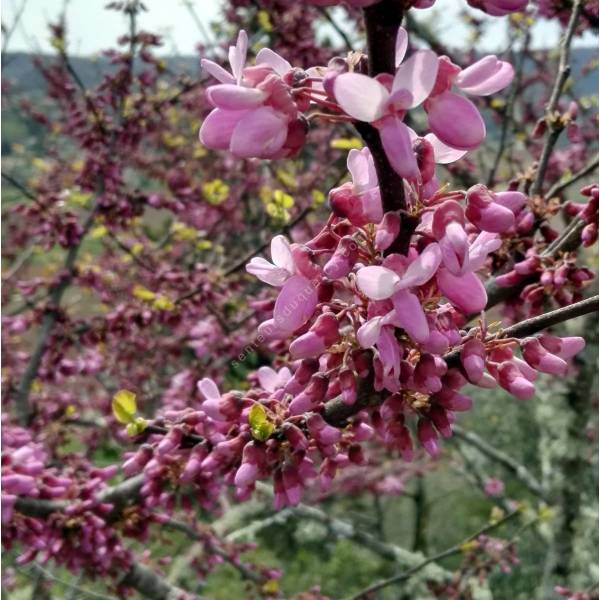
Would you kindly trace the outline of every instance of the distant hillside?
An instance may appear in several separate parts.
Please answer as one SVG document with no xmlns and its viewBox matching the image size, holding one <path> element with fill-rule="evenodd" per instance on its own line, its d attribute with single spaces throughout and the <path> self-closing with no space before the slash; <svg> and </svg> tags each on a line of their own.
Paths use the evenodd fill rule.
<svg viewBox="0 0 600 600">
<path fill-rule="evenodd" d="M 18 91 L 29 94 L 42 91 L 44 83 L 33 62 L 33 55 L 26 53 L 7 53 L 2 78 L 13 83 Z M 594 67 L 583 77 L 577 76 L 574 91 L 578 95 L 595 95 L 598 89 L 597 48 L 576 48 L 572 50 L 573 73 L 578 74 L 584 66 L 593 63 Z M 102 73 L 111 68 L 107 59 L 102 57 L 95 59 L 84 57 L 73 57 L 72 62 L 75 69 L 86 85 L 93 85 L 99 81 Z M 172 72 L 197 77 L 200 71 L 199 59 L 195 56 L 183 56 L 179 57 L 165 57 L 165 61 Z M 42 56 L 42 60 L 53 60 L 48 56 Z"/>
</svg>

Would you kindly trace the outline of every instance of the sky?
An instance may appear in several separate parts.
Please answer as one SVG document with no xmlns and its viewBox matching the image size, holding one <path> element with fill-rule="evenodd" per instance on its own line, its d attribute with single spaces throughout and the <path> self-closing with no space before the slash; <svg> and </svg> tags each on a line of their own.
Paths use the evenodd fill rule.
<svg viewBox="0 0 600 600">
<path fill-rule="evenodd" d="M 47 23 L 56 19 L 67 3 L 67 21 L 70 31 L 69 51 L 78 55 L 89 55 L 114 45 L 114 40 L 125 31 L 124 15 L 104 9 L 108 0 L 26 0 L 26 5 L 20 24 L 10 39 L 9 50 L 50 52 L 47 29 Z M 203 38 L 198 24 L 194 22 L 183 0 L 143 0 L 149 11 L 140 16 L 139 20 L 141 29 L 161 33 L 167 37 L 163 53 L 193 54 L 195 45 Z M 464 36 L 464 26 L 455 18 L 465 3 L 458 0 L 438 0 L 433 10 L 413 11 L 418 18 L 427 18 L 434 14 L 438 34 L 442 41 L 453 47 L 459 47 Z M 482 51 L 491 52 L 503 50 L 507 41 L 505 19 L 489 17 L 491 24 L 484 39 L 478 48 Z M 557 24 L 539 19 L 533 27 L 532 36 L 534 48 L 556 47 L 560 33 Z M 195 6 L 195 11 L 207 31 L 210 22 L 218 19 L 222 0 L 188 0 Z M 9 27 L 23 0 L 1 0 L 2 22 Z M 598 39 L 588 34 L 576 41 L 576 45 L 596 45 Z M 474 14 L 483 15 L 478 10 Z M 334 14 L 341 16 L 342 12 Z"/>
</svg>

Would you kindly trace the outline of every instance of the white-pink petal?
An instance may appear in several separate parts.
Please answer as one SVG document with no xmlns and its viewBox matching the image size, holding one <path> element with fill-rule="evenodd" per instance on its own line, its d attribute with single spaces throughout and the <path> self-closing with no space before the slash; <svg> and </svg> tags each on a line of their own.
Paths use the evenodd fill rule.
<svg viewBox="0 0 600 600">
<path fill-rule="evenodd" d="M 400 282 L 395 289 L 402 289 L 422 285 L 431 279 L 436 272 L 441 262 L 441 251 L 438 243 L 435 242 L 428 245 L 415 260 L 411 263 L 402 277 Z"/>
<path fill-rule="evenodd" d="M 239 85 L 242 79 L 243 70 L 246 60 L 248 45 L 248 37 L 244 29 L 239 31 L 236 46 L 230 46 L 228 55 L 233 75 Z"/>
<path fill-rule="evenodd" d="M 400 277 L 391 270 L 385 267 L 377 266 L 368 266 L 359 270 L 357 274 L 357 284 L 362 293 L 372 300 L 383 300 L 391 297 L 400 281 Z"/>
<path fill-rule="evenodd" d="M 401 120 L 394 116 L 388 116 L 380 123 L 378 128 L 384 150 L 392 168 L 402 177 L 411 180 L 415 180 L 419 178 L 420 174 L 415 154 L 413 150 L 411 137 L 408 128 Z"/>
<path fill-rule="evenodd" d="M 245 110 L 241 111 L 228 111 L 216 108 L 208 115 L 202 124 L 199 134 L 200 142 L 205 146 L 212 149 L 225 150 L 229 148 L 232 134 L 239 121 L 249 112 Z"/>
<path fill-rule="evenodd" d="M 290 245 L 286 237 L 282 235 L 278 235 L 273 238 L 270 245 L 271 253 L 271 257 L 274 264 L 279 267 L 286 270 L 291 276 L 295 271 L 295 265 Z"/>
<path fill-rule="evenodd" d="M 267 158 L 276 153 L 283 145 L 287 137 L 287 123 L 272 107 L 262 107 L 249 112 L 236 126 L 231 137 L 230 151 L 239 158 L 249 158 L 254 157 Z"/>
<path fill-rule="evenodd" d="M 209 378 L 204 378 L 197 383 L 197 387 L 200 392 L 206 400 L 219 400 L 221 396 L 217 386 L 213 380 Z"/>
<path fill-rule="evenodd" d="M 402 27 L 400 27 L 397 34 L 395 46 L 395 63 L 396 69 L 401 64 L 406 54 L 407 49 L 408 45 L 408 35 L 406 30 Z"/>
<path fill-rule="evenodd" d="M 378 182 L 373 159 L 369 149 L 366 147 L 360 150 L 354 149 L 350 150 L 347 159 L 347 168 L 351 174 L 354 190 L 358 195 L 377 186 Z"/>
<path fill-rule="evenodd" d="M 283 75 L 290 71 L 292 67 L 290 63 L 274 51 L 268 48 L 263 48 L 258 53 L 256 57 L 256 64 L 258 65 L 263 64 L 268 66 L 274 70 L 278 75 Z"/>
<path fill-rule="evenodd" d="M 208 99 L 215 107 L 228 110 L 241 110 L 259 107 L 267 97 L 267 93 L 256 88 L 249 88 L 225 83 L 211 86 L 207 89 L 206 94 Z"/>
<path fill-rule="evenodd" d="M 434 159 L 437 164 L 448 164 L 456 161 L 463 157 L 468 152 L 465 150 L 459 150 L 451 147 L 443 143 L 434 133 L 428 133 L 424 138 L 432 145 L 434 152 Z"/>
<path fill-rule="evenodd" d="M 398 90 L 408 90 L 412 95 L 412 103 L 406 108 L 412 108 L 418 106 L 428 97 L 432 90 L 436 81 L 438 66 L 438 57 L 432 50 L 421 50 L 416 52 L 405 62 L 399 67 L 394 78 L 392 89 L 392 93 Z"/>
<path fill-rule="evenodd" d="M 383 326 L 382 317 L 374 317 L 363 324 L 357 331 L 357 340 L 362 348 L 370 348 L 376 344 L 380 334 L 382 326 Z"/>
<path fill-rule="evenodd" d="M 489 55 L 484 57 L 459 73 L 455 79 L 455 84 L 465 92 L 472 95 L 485 96 L 493 94 L 503 89 L 510 84 L 514 76 L 514 69 L 508 62 L 499 60 L 495 55 Z"/>
<path fill-rule="evenodd" d="M 235 83 L 235 78 L 228 72 L 222 67 L 216 63 L 208 59 L 202 59 L 201 62 L 202 69 L 207 73 L 222 83 Z"/>
<path fill-rule="evenodd" d="M 245 267 L 247 272 L 253 275 L 263 282 L 276 287 L 281 287 L 291 275 L 289 271 L 283 268 L 278 267 L 261 257 L 253 257 Z"/>
<path fill-rule="evenodd" d="M 371 122 L 382 117 L 385 103 L 389 96 L 387 89 L 376 80 L 365 75 L 354 73 L 344 73 L 337 76 L 334 82 L 334 95 L 340 106 L 348 115 L 360 121 Z"/>
</svg>

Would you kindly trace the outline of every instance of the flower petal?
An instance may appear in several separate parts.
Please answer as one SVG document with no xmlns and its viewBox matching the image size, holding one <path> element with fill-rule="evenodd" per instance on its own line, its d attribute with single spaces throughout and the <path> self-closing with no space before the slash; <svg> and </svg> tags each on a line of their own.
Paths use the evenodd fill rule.
<svg viewBox="0 0 600 600">
<path fill-rule="evenodd" d="M 398 118 L 390 116 L 385 118 L 379 126 L 379 130 L 382 143 L 384 149 L 391 166 L 400 176 L 411 180 L 415 180 L 419 178 L 420 174 L 415 154 L 413 150 L 410 133 L 407 126 Z"/>
<path fill-rule="evenodd" d="M 205 119 L 200 129 L 199 136 L 200 142 L 205 146 L 212 149 L 225 150 L 229 148 L 232 134 L 239 121 L 246 115 L 248 111 L 227 111 L 216 108 Z"/>
<path fill-rule="evenodd" d="M 276 287 L 282 286 L 289 278 L 291 274 L 287 269 L 277 267 L 262 257 L 253 257 L 245 267 L 247 272 L 253 275 L 263 282 Z"/>
<path fill-rule="evenodd" d="M 215 383 L 212 379 L 208 378 L 204 378 L 197 383 L 197 387 L 200 392 L 206 400 L 220 400 L 221 395 Z"/>
<path fill-rule="evenodd" d="M 388 98 L 389 94 L 385 87 L 377 81 L 365 75 L 354 73 L 344 73 L 337 76 L 334 82 L 334 95 L 340 106 L 348 115 L 360 121 L 371 122 L 381 118 L 385 102 Z"/>
<path fill-rule="evenodd" d="M 278 235 L 273 238 L 270 245 L 272 262 L 277 266 L 288 271 L 291 276 L 295 271 L 295 265 L 290 245 L 286 237 L 282 235 Z"/>
<path fill-rule="evenodd" d="M 400 290 L 394 294 L 392 299 L 395 311 L 394 324 L 403 328 L 412 339 L 418 342 L 425 342 L 429 338 L 430 332 L 426 317 L 421 304 L 416 295 L 406 290 Z"/>
<path fill-rule="evenodd" d="M 465 150 L 459 150 L 451 147 L 445 144 L 433 133 L 428 133 L 424 138 L 432 145 L 434 152 L 434 156 L 436 164 L 448 164 L 456 161 L 463 157 L 468 152 Z"/>
<path fill-rule="evenodd" d="M 480 280 L 474 272 L 468 272 L 459 276 L 454 275 L 446 269 L 440 269 L 437 274 L 437 282 L 440 289 L 450 302 L 454 306 L 467 315 L 478 313 L 485 308 L 487 301 L 487 294 L 485 288 Z"/>
<path fill-rule="evenodd" d="M 268 66 L 274 70 L 278 75 L 283 75 L 292 70 L 292 66 L 288 61 L 272 50 L 268 48 L 262 48 L 256 56 L 256 64 L 258 65 L 263 64 Z"/>
<path fill-rule="evenodd" d="M 207 89 L 206 94 L 208 99 L 215 107 L 230 110 L 240 110 L 258 107 L 263 103 L 267 96 L 266 92 L 255 88 L 244 87 L 233 84 L 220 84 L 211 86 Z"/>
<path fill-rule="evenodd" d="M 428 245 L 415 260 L 411 263 L 402 277 L 399 285 L 396 286 L 396 289 L 405 289 L 410 287 L 422 285 L 431 279 L 439 267 L 442 258 L 440 248 L 438 244 L 434 242 Z"/>
<path fill-rule="evenodd" d="M 278 376 L 276 371 L 270 367 L 266 366 L 261 366 L 257 371 L 257 375 L 260 386 L 265 390 L 269 392 L 273 391 L 277 388 L 279 381 Z"/>
<path fill-rule="evenodd" d="M 236 46 L 230 46 L 228 55 L 233 74 L 238 84 L 242 81 L 243 70 L 246 60 L 248 45 L 248 36 L 244 30 L 240 30 L 237 37 Z"/>
<path fill-rule="evenodd" d="M 376 344 L 380 334 L 383 323 L 382 321 L 382 317 L 374 317 L 363 324 L 357 331 L 357 340 L 362 348 L 370 348 Z"/>
<path fill-rule="evenodd" d="M 209 74 L 222 83 L 235 83 L 235 78 L 222 67 L 216 63 L 208 59 L 201 59 L 201 66 L 204 71 Z"/>
<path fill-rule="evenodd" d="M 350 150 L 347 159 L 347 165 L 348 169 L 351 174 L 354 188 L 354 191 L 358 194 L 376 187 L 378 184 L 373 158 L 369 149 L 366 147 L 360 150 L 354 149 Z"/>
<path fill-rule="evenodd" d="M 309 280 L 299 275 L 295 275 L 286 282 L 281 290 L 274 307 L 274 321 L 277 328 L 291 333 L 306 323 L 313 314 L 318 302 L 317 293 L 315 288 Z"/>
<path fill-rule="evenodd" d="M 434 134 L 444 143 L 454 148 L 462 150 L 471 150 L 479 146 L 485 137 L 486 131 L 485 124 L 478 110 L 472 102 L 465 98 L 451 92 L 445 92 L 430 99 L 427 108 L 429 125 Z"/>
<path fill-rule="evenodd" d="M 392 89 L 392 93 L 401 90 L 408 90 L 412 96 L 412 101 L 407 108 L 413 108 L 421 104 L 430 94 L 434 86 L 436 79 L 438 67 L 438 57 L 432 50 L 421 50 L 416 52 L 405 62 L 399 67 L 394 78 Z"/>
<path fill-rule="evenodd" d="M 503 89 L 509 85 L 514 77 L 514 68 L 507 62 L 499 60 L 495 55 L 489 55 L 484 57 L 459 73 L 455 80 L 455 84 L 465 92 L 472 95 L 485 96 L 493 94 Z"/>
<path fill-rule="evenodd" d="M 399 27 L 397 34 L 395 46 L 395 65 L 397 69 L 401 64 L 406 54 L 407 49 L 408 45 L 408 36 L 407 32 L 403 27 Z"/>
<path fill-rule="evenodd" d="M 272 107 L 262 107 L 249 112 L 236 126 L 231 137 L 230 150 L 234 155 L 240 158 L 248 158 L 252 157 L 267 158 L 276 153 L 283 145 L 287 137 L 287 123 Z"/>
<path fill-rule="evenodd" d="M 357 284 L 359 289 L 369 298 L 373 300 L 383 300 L 392 296 L 396 286 L 400 281 L 400 277 L 391 270 L 385 267 L 377 266 L 368 266 L 359 270 L 357 274 Z"/>
</svg>

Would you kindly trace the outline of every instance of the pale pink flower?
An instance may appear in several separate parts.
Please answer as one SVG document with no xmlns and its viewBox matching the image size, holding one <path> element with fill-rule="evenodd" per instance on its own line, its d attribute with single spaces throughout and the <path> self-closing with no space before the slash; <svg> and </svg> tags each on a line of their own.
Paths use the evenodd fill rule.
<svg viewBox="0 0 600 600">
<path fill-rule="evenodd" d="M 272 239 L 270 248 L 271 252 L 272 263 L 261 257 L 253 257 L 246 266 L 246 271 L 255 276 L 260 280 L 273 286 L 278 287 L 283 286 L 286 281 L 295 274 L 296 269 L 290 245 L 286 237 L 282 235 L 278 235 Z"/>
<path fill-rule="evenodd" d="M 292 376 L 291 372 L 288 367 L 282 367 L 279 371 L 267 366 L 262 366 L 257 370 L 257 374 L 260 385 L 265 391 L 272 392 L 284 387 L 291 378 Z"/>
<path fill-rule="evenodd" d="M 476 106 L 469 99 L 450 91 L 453 85 L 468 95 L 487 96 L 496 93 L 510 84 L 514 76 L 514 69 L 508 62 L 499 60 L 495 55 L 488 55 L 463 70 L 444 56 L 439 58 L 436 82 L 425 103 L 424 107 L 428 115 L 428 123 L 431 130 L 443 143 L 460 150 L 472 150 L 480 145 L 486 134 L 485 124 Z"/>
<path fill-rule="evenodd" d="M 383 74 L 373 78 L 357 73 L 342 73 L 336 77 L 333 86 L 335 97 L 341 108 L 350 116 L 360 121 L 369 122 L 378 128 L 384 149 L 392 167 L 403 177 L 414 180 L 418 179 L 419 171 L 412 147 L 409 129 L 402 121 L 407 111 L 418 106 L 427 99 L 435 84 L 438 65 L 438 59 L 434 52 L 427 50 L 416 51 L 406 62 L 402 63 L 407 47 L 407 33 L 403 28 L 399 28 L 396 44 L 396 61 L 397 69 L 395 75 Z"/>
</svg>

